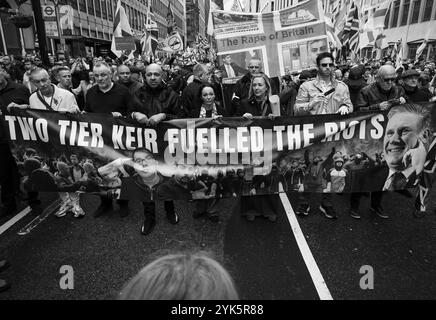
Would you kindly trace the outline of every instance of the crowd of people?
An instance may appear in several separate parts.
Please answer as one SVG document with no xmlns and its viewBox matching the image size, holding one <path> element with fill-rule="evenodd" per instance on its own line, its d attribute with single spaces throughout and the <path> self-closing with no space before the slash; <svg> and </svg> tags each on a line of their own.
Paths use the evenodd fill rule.
<svg viewBox="0 0 436 320">
<path fill-rule="evenodd" d="M 436 70 L 434 62 L 405 63 L 396 69 L 390 59 L 374 62 L 348 63 L 338 66 L 330 53 L 324 51 L 316 57 L 317 69 L 289 72 L 281 77 L 283 87 L 277 88 L 268 76 L 262 72 L 262 60 L 254 55 L 248 62 L 247 71 L 231 88 L 223 85 L 223 69 L 210 60 L 186 66 L 179 55 L 150 62 L 139 59 L 81 58 L 56 61 L 51 55 L 49 65 L 44 66 L 40 58 L 30 54 L 23 58 L 4 56 L 0 58 L 0 106 L 3 113 L 14 108 L 48 110 L 57 112 L 106 114 L 110 117 L 126 117 L 146 126 L 155 126 L 162 121 L 181 118 L 198 118 L 243 117 L 249 120 L 256 116 L 268 117 L 331 114 L 341 115 L 370 110 L 388 110 L 395 106 L 436 100 Z M 236 168 L 217 174 L 185 174 L 170 180 L 159 172 L 145 173 L 140 167 L 154 160 L 149 150 L 139 149 L 131 154 L 131 174 L 117 175 L 121 194 L 135 192 L 144 199 L 144 222 L 140 231 L 147 236 L 156 224 L 155 199 L 165 199 L 161 196 L 153 197 L 157 184 L 162 195 L 185 189 L 188 182 L 196 181 L 198 193 L 189 199 L 197 202 L 194 219 L 205 215 L 215 222 L 219 222 L 220 197 L 238 196 L 241 214 L 251 221 L 260 215 L 273 222 L 277 220 L 278 195 L 261 194 L 278 191 L 280 181 L 285 191 L 300 191 L 297 214 L 304 216 L 310 214 L 309 195 L 321 197 L 320 210 L 327 218 L 337 218 L 330 192 L 343 193 L 360 179 L 350 179 L 359 169 L 380 165 L 386 161 L 383 154 L 368 155 L 364 152 L 348 155 L 333 151 L 328 156 L 304 154 L 304 159 L 283 159 L 276 162 L 262 178 L 246 181 L 244 168 Z M 0 132 L 1 174 L 2 215 L 12 215 L 17 208 L 15 196 L 24 192 L 34 213 L 42 212 L 41 203 L 32 184 L 36 180 L 48 182 L 45 172 L 50 172 L 50 180 L 58 187 L 63 204 L 56 215 L 61 218 L 71 211 L 75 217 L 82 217 L 86 214 L 81 207 L 79 193 L 83 191 L 98 191 L 102 201 L 93 216 L 101 216 L 112 208 L 113 197 L 118 199 L 121 217 L 129 214 L 128 201 L 118 194 L 110 196 L 99 187 L 108 167 L 96 165 L 95 160 L 77 155 L 59 156 L 49 161 L 28 150 L 17 159 L 12 156 L 3 128 Z M 371 192 L 371 211 L 383 218 L 388 218 L 382 206 L 383 191 Z M 353 192 L 350 199 L 350 217 L 360 218 L 359 204 L 362 193 Z M 174 225 L 180 220 L 173 202 L 166 200 L 164 206 L 168 220 Z M 140 183 L 141 192 L 133 190 Z M 248 193 L 252 195 L 248 200 L 244 194 Z"/>
</svg>

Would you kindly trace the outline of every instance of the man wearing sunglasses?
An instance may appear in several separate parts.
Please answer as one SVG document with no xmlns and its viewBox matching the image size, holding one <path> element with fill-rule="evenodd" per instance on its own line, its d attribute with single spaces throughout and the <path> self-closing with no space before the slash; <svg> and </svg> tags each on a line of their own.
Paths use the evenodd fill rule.
<svg viewBox="0 0 436 320">
<path fill-rule="evenodd" d="M 356 106 L 356 110 L 362 111 L 375 110 L 388 110 L 394 105 L 407 103 L 406 102 L 404 89 L 400 86 L 396 86 L 395 83 L 397 75 L 395 69 L 392 65 L 382 65 L 378 71 L 376 77 L 376 82 L 363 88 L 358 95 Z M 384 212 L 381 204 L 383 193 L 382 191 L 370 192 L 371 203 L 370 208 L 371 211 L 380 217 L 385 219 L 390 217 Z M 351 216 L 355 218 L 361 218 L 357 211 L 362 193 L 352 193 L 350 201 L 352 209 Z"/>
<path fill-rule="evenodd" d="M 318 72 L 317 77 L 313 80 L 304 82 L 300 87 L 297 95 L 295 107 L 295 112 L 300 114 L 304 111 L 313 114 L 331 114 L 338 113 L 342 115 L 353 112 L 353 106 L 351 102 L 348 86 L 344 83 L 335 79 L 334 74 L 335 67 L 334 63 L 334 59 L 331 53 L 327 52 L 320 53 L 316 60 L 318 67 Z"/>
<path fill-rule="evenodd" d="M 334 77 L 334 59 L 331 53 L 327 52 L 323 52 L 317 56 L 316 61 L 318 68 L 318 76 L 313 80 L 304 82 L 299 88 L 295 105 L 295 113 L 310 112 L 310 114 L 337 114 L 344 115 L 353 112 L 353 106 L 351 102 L 348 86 Z M 322 174 L 326 161 L 321 161 L 320 157 L 314 157 L 311 164 L 308 157 L 305 162 L 309 167 L 309 162 L 312 169 L 309 168 L 313 177 L 313 186 L 318 192 L 322 190 Z M 331 219 L 337 218 L 335 211 L 333 207 L 330 193 L 321 193 L 321 204 L 319 208 L 326 218 Z M 304 216 L 308 215 L 310 208 L 307 196 L 302 192 L 299 197 L 299 202 L 297 214 Z M 329 157 L 331 162 L 334 151 Z"/>
<path fill-rule="evenodd" d="M 380 67 L 376 76 L 376 82 L 365 87 L 361 90 L 357 98 L 356 111 L 381 110 L 388 110 L 395 104 L 401 104 L 406 103 L 404 88 L 395 85 L 397 75 L 395 69 L 392 65 L 384 65 Z"/>
</svg>

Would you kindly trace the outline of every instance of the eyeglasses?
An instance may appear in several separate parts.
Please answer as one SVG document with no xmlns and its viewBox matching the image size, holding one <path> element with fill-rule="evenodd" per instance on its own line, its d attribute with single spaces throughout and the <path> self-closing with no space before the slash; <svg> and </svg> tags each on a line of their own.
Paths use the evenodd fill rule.
<svg viewBox="0 0 436 320">
<path fill-rule="evenodd" d="M 383 81 L 386 82 L 395 82 L 396 78 L 383 78 Z"/>
<path fill-rule="evenodd" d="M 334 63 L 321 63 L 321 66 L 324 67 L 334 67 Z"/>
</svg>

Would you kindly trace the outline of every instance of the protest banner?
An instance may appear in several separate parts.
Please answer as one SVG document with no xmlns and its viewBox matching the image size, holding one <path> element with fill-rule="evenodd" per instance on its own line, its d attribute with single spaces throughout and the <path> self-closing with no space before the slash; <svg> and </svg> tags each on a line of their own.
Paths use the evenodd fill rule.
<svg viewBox="0 0 436 320">
<path fill-rule="evenodd" d="M 257 13 L 229 12 L 221 10 L 212 10 L 212 15 L 215 37 L 217 41 L 217 53 L 219 57 L 220 69 L 224 71 L 224 83 L 234 83 L 243 76 L 242 71 L 247 69 L 248 62 L 252 57 L 262 60 L 263 71 L 271 77 L 277 77 L 285 74 L 285 70 L 298 71 L 316 66 L 316 57 L 319 53 L 329 51 L 325 22 L 321 2 L 314 0 L 310 0 L 303 3 L 282 10 L 269 13 Z"/>
<path fill-rule="evenodd" d="M 180 119 L 163 122 L 154 127 L 146 127 L 126 118 L 112 118 L 102 114 L 62 114 L 48 111 L 16 110 L 1 116 L 27 190 L 82 192 L 110 195 L 115 198 L 133 198 L 144 201 L 152 199 L 206 199 L 212 197 L 208 192 L 212 184 L 218 185 L 216 197 L 277 193 L 281 182 L 284 191 L 314 192 L 318 184 L 322 184 L 323 192 L 360 192 L 403 189 L 418 186 L 421 177 L 426 174 L 425 188 L 429 189 L 434 165 L 433 131 L 435 124 L 434 103 L 397 105 L 388 112 L 364 112 L 342 116 L 334 115 L 265 118 L 256 116 L 252 121 L 242 118 L 195 119 Z M 72 153 L 81 161 L 79 169 L 83 171 L 82 178 L 74 180 L 71 172 L 61 172 L 59 163 L 69 164 Z M 394 177 L 394 172 L 403 172 L 401 184 Z M 147 182 L 154 178 L 159 184 L 150 189 Z M 64 175 L 61 188 L 57 183 L 60 174 Z M 65 184 L 66 179 L 72 183 Z"/>
</svg>

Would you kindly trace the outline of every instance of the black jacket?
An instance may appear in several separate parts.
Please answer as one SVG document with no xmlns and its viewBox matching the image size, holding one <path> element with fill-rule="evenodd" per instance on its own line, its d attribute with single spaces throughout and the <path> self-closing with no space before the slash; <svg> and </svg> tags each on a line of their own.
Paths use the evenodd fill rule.
<svg viewBox="0 0 436 320">
<path fill-rule="evenodd" d="M 403 85 L 403 87 L 405 91 L 405 97 L 408 103 L 409 102 L 416 102 L 414 103 L 421 102 L 428 102 L 432 98 L 432 94 L 426 89 L 422 89 L 417 87 L 413 88 L 409 88 Z"/>
<path fill-rule="evenodd" d="M 250 98 L 252 99 L 243 99 L 240 104 L 239 109 L 236 110 L 236 116 L 243 116 L 243 114 L 248 113 L 252 114 L 254 116 L 267 116 L 272 113 L 272 109 L 269 100 L 266 101 L 265 104 L 264 108 L 266 108 L 265 112 L 261 109 L 261 105 L 258 103 L 254 97 Z"/>
<path fill-rule="evenodd" d="M 191 83 L 183 90 L 182 97 L 182 104 L 185 111 L 187 117 L 192 118 L 197 118 L 199 113 L 200 108 L 202 104 L 200 93 L 201 88 L 203 84 L 200 80 L 194 79 L 192 83 Z"/>
<path fill-rule="evenodd" d="M 171 89 L 162 83 L 156 90 L 145 84 L 137 90 L 132 99 L 132 102 L 129 107 L 128 114 L 132 114 L 134 112 L 140 112 L 144 114 L 148 117 L 150 117 L 159 113 L 165 113 L 167 119 L 179 118 L 183 117 L 179 96 Z"/>
<path fill-rule="evenodd" d="M 385 91 L 381 89 L 377 82 L 376 82 L 363 88 L 360 92 L 357 99 L 357 109 L 360 111 L 376 110 L 380 110 L 380 103 L 382 102 L 400 98 L 405 96 L 404 89 L 400 86 L 394 85 L 389 91 Z"/>
</svg>

